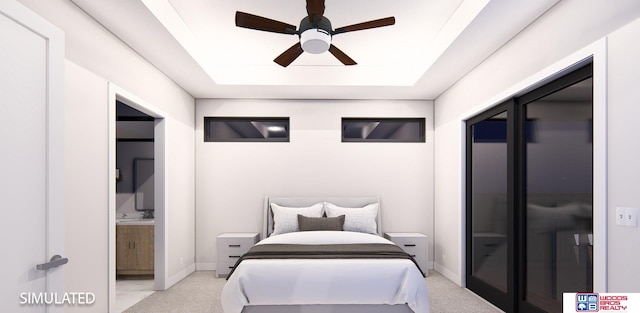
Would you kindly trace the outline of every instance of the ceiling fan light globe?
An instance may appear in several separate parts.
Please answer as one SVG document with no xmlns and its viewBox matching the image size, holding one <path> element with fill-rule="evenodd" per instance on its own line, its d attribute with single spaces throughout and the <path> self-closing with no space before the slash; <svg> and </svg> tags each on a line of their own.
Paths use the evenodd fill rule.
<svg viewBox="0 0 640 313">
<path fill-rule="evenodd" d="M 323 29 L 312 28 L 305 31 L 301 33 L 300 38 L 301 45 L 303 50 L 308 53 L 315 54 L 320 54 L 325 52 L 329 49 L 331 42 L 331 35 Z"/>
</svg>

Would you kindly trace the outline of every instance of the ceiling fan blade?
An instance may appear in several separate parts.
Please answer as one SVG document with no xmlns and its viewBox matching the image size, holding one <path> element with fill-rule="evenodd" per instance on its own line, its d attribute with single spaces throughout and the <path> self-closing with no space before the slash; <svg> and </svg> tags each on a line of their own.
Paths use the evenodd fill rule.
<svg viewBox="0 0 640 313">
<path fill-rule="evenodd" d="M 246 28 L 270 32 L 280 33 L 287 34 L 296 34 L 296 26 L 259 16 L 243 12 L 237 11 L 235 16 L 236 26 Z"/>
<path fill-rule="evenodd" d="M 284 67 L 286 67 L 289 65 L 304 52 L 301 45 L 299 41 L 276 58 L 275 57 L 274 62 Z"/>
<path fill-rule="evenodd" d="M 355 31 L 363 30 L 380 27 L 389 26 L 395 24 L 395 17 L 389 17 L 370 21 L 337 28 L 333 31 L 332 35 L 348 32 Z"/>
<path fill-rule="evenodd" d="M 307 4 L 306 8 L 308 13 L 310 23 L 318 22 L 321 20 L 324 14 L 325 6 L 325 1 L 323 0 L 307 0 Z"/>
<path fill-rule="evenodd" d="M 331 44 L 329 48 L 329 52 L 334 55 L 337 59 L 345 65 L 356 65 L 357 63 L 342 51 L 332 44 Z"/>
</svg>

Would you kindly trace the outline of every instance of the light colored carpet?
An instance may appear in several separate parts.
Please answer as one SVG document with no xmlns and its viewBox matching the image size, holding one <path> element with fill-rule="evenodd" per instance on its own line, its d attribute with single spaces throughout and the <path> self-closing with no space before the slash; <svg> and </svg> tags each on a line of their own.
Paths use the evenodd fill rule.
<svg viewBox="0 0 640 313">
<path fill-rule="evenodd" d="M 226 280 L 222 278 L 216 278 L 214 271 L 197 271 L 192 274 L 166 291 L 158 291 L 123 312 L 126 313 L 223 313 L 220 301 L 220 295 Z M 425 280 L 427 284 L 432 313 L 493 313 L 502 312 L 466 289 L 461 288 L 456 285 L 436 272 L 432 271 Z"/>
</svg>

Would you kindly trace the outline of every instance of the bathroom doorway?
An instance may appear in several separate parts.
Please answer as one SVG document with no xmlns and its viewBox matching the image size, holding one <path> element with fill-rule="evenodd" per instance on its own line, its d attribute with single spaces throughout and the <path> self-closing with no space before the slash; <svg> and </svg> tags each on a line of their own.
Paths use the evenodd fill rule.
<svg viewBox="0 0 640 313">
<path fill-rule="evenodd" d="M 109 195 L 109 312 L 121 312 L 132 306 L 157 290 L 164 290 L 166 274 L 165 264 L 166 254 L 164 233 L 165 183 L 165 164 L 164 159 L 165 125 L 164 114 L 143 101 L 113 85 L 110 85 L 109 126 L 109 169 L 110 174 Z"/>
<path fill-rule="evenodd" d="M 121 312 L 143 299 L 154 291 L 154 187 L 154 130 L 155 118 L 132 107 L 116 99 L 116 242 L 116 312 Z"/>
</svg>

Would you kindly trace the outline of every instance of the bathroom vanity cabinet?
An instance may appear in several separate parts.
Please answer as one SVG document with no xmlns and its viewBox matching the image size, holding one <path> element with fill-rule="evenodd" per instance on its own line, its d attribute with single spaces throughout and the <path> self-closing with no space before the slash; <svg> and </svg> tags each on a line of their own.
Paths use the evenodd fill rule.
<svg viewBox="0 0 640 313">
<path fill-rule="evenodd" d="M 154 274 L 154 225 L 116 225 L 116 274 L 119 276 L 150 275 Z"/>
</svg>

